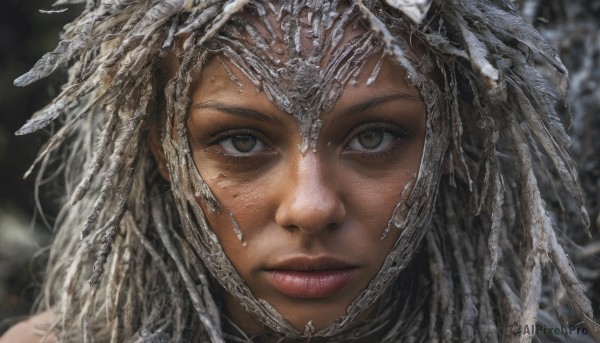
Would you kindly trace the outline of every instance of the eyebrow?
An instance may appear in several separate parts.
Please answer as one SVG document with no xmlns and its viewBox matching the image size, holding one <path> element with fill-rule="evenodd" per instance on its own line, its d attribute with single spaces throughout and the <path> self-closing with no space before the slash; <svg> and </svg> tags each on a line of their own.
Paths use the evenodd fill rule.
<svg viewBox="0 0 600 343">
<path fill-rule="evenodd" d="M 255 120 L 272 123 L 277 125 L 284 126 L 283 121 L 273 115 L 246 107 L 234 106 L 230 106 L 220 102 L 212 100 L 192 105 L 192 109 L 205 109 L 203 108 L 213 109 L 229 114 L 248 119 Z"/>
<path fill-rule="evenodd" d="M 211 100 L 192 105 L 192 109 L 205 109 L 203 108 L 214 109 L 229 114 L 252 120 L 262 121 L 272 123 L 280 126 L 284 126 L 284 122 L 276 116 L 246 107 L 234 106 L 230 106 L 220 102 Z M 339 119 L 364 111 L 390 101 L 401 99 L 414 101 L 419 99 L 416 96 L 401 92 L 393 92 L 392 94 L 376 97 L 355 105 L 351 106 L 345 110 L 343 112 L 338 118 Z"/>
<path fill-rule="evenodd" d="M 339 118 L 350 116 L 350 115 L 364 111 L 390 101 L 401 99 L 415 101 L 419 99 L 418 97 L 407 93 L 394 91 L 392 94 L 376 97 L 355 105 L 349 107 L 343 111 Z"/>
</svg>

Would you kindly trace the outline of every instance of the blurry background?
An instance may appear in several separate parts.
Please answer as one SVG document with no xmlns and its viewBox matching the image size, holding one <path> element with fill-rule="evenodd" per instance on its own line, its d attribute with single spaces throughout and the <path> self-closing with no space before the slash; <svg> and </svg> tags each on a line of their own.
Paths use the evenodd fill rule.
<svg viewBox="0 0 600 343">
<path fill-rule="evenodd" d="M 33 183 L 35 175 L 26 180 L 22 178 L 48 134 L 44 132 L 17 138 L 14 133 L 32 113 L 45 105 L 57 91 L 63 75 L 57 74 L 50 80 L 44 80 L 24 88 L 13 87 L 12 81 L 31 67 L 43 53 L 53 50 L 57 43 L 62 26 L 76 16 L 81 8 L 71 8 L 64 13 L 43 14 L 39 10 L 51 10 L 52 0 L 3 0 L 0 9 L 0 334 L 20 317 L 28 314 L 40 285 L 44 262 L 43 247 L 48 244 L 51 233 L 49 226 L 35 210 Z M 595 239 L 590 241 L 582 234 L 575 234 L 573 243 L 582 245 L 571 257 L 579 265 L 580 276 L 589 289 L 594 290 L 593 299 L 595 313 L 600 312 L 600 104 L 600 0 L 516 0 L 515 2 L 524 14 L 559 50 L 564 62 L 570 71 L 571 83 L 570 103 L 574 114 L 570 131 L 574 138 L 573 150 L 579 161 L 583 185 L 588 195 L 588 209 L 592 223 L 591 231 Z M 42 190 L 39 199 L 43 206 L 45 219 L 51 223 L 56 211 L 57 197 Z"/>
<path fill-rule="evenodd" d="M 16 137 L 14 133 L 33 112 L 43 107 L 57 91 L 60 75 L 56 76 L 53 80 L 39 82 L 25 88 L 19 88 L 12 85 L 14 79 L 27 71 L 44 53 L 53 49 L 58 42 L 59 33 L 63 25 L 76 16 L 76 10 L 71 10 L 58 14 L 43 14 L 38 11 L 52 9 L 50 0 L 3 0 L 0 10 L 0 334 L 10 323 L 5 319 L 28 314 L 41 280 L 43 258 L 31 260 L 34 255 L 43 252 L 41 248 L 48 244 L 51 231 L 38 215 L 34 215 L 34 176 L 23 181 L 23 175 L 28 168 L 41 144 L 48 138 L 44 132 L 33 135 Z M 45 194 L 39 197 L 43 205 L 50 222 L 56 211 L 51 194 Z"/>
</svg>

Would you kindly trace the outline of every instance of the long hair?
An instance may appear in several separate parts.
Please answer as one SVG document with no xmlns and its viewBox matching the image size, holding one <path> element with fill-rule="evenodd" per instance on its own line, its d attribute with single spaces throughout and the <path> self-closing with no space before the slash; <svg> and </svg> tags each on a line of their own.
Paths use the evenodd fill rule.
<svg viewBox="0 0 600 343">
<path fill-rule="evenodd" d="M 556 327 L 576 317 L 583 321 L 593 337 L 600 340 L 600 329 L 594 320 L 592 307 L 566 253 L 559 229 L 564 198 L 582 218 L 581 231 L 589 225 L 575 166 L 569 150 L 569 139 L 556 109 L 563 106 L 568 83 L 568 73 L 554 49 L 520 16 L 510 0 L 422 1 L 423 17 L 416 16 L 398 1 L 352 1 L 367 26 L 380 37 L 388 55 L 405 68 L 427 103 L 431 127 L 439 129 L 422 164 L 421 173 L 429 173 L 435 187 L 418 187 L 412 206 L 431 212 L 432 221 L 420 234 L 424 240 L 410 249 L 421 250 L 427 268 L 412 270 L 428 298 L 412 311 L 400 312 L 386 339 L 391 342 L 407 335 L 418 341 L 468 340 L 503 341 L 515 339 L 507 328 L 512 324 L 523 326 L 540 322 Z M 193 76 L 211 39 L 225 29 L 230 21 L 243 7 L 254 6 L 261 16 L 274 8 L 251 1 L 117 0 L 88 0 L 82 14 L 65 28 L 60 44 L 14 83 L 23 86 L 43 78 L 59 68 L 66 68 L 70 76 L 61 93 L 18 131 L 19 135 L 33 132 L 56 120 L 62 123 L 35 160 L 44 174 L 47 165 L 60 165 L 65 203 L 56 221 L 40 310 L 53 309 L 58 317 L 52 329 L 62 341 L 219 341 L 235 338 L 233 333 L 222 328 L 217 291 L 184 223 L 197 214 L 183 198 L 202 197 L 217 207 L 202 181 L 184 173 L 184 180 L 172 175 L 171 184 L 160 177 L 151 137 L 161 136 L 169 168 L 189 168 L 190 160 L 181 159 L 174 151 L 186 148 L 184 119 L 189 107 Z M 181 64 L 174 77 L 165 73 L 165 56 L 175 52 Z M 420 63 L 407 57 L 413 39 L 426 56 Z M 173 126 L 181 138 L 171 152 L 168 147 Z M 555 84 L 541 74 L 536 64 L 553 71 Z M 553 299 L 553 289 L 564 288 L 563 297 Z M 547 265 L 550 271 L 545 282 L 543 271 Z M 413 325 L 412 331 L 398 329 Z M 572 313 L 562 306 L 567 301 Z M 320 2 L 306 0 L 307 6 Z"/>
</svg>

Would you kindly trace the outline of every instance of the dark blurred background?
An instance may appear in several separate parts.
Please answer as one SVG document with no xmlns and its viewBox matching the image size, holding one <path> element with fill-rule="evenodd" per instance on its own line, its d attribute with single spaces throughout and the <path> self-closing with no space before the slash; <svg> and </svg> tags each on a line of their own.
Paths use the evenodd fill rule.
<svg viewBox="0 0 600 343">
<path fill-rule="evenodd" d="M 15 87 L 12 83 L 14 79 L 24 73 L 46 52 L 54 49 L 58 41 L 59 34 L 64 24 L 73 19 L 81 9 L 76 7 L 62 13 L 42 14 L 39 10 L 52 10 L 52 0 L 3 0 L 0 11 L 0 334 L 10 322 L 6 319 L 28 314 L 40 284 L 44 260 L 42 247 L 48 244 L 51 231 L 39 212 L 35 213 L 34 186 L 35 174 L 24 181 L 23 176 L 48 134 L 43 132 L 27 136 L 15 136 L 14 132 L 22 125 L 31 114 L 45 105 L 57 92 L 61 75 L 56 75 L 50 80 L 41 81 L 24 88 Z M 45 194 L 38 199 L 43 202 L 47 220 L 51 222 L 56 210 L 50 195 Z M 37 254 L 40 258 L 32 259 Z"/>
<path fill-rule="evenodd" d="M 51 10 L 51 0 L 3 0 L 0 9 L 0 334 L 12 323 L 29 313 L 40 284 L 44 261 L 44 248 L 52 235 L 49 226 L 42 218 L 51 223 L 56 211 L 56 197 L 42 190 L 39 197 L 45 211 L 43 215 L 36 210 L 33 185 L 36 174 L 24 181 L 22 177 L 43 142 L 49 137 L 47 131 L 19 138 L 13 133 L 36 111 L 48 103 L 57 92 L 63 75 L 59 74 L 24 88 L 12 86 L 13 79 L 26 72 L 44 53 L 55 49 L 61 28 L 80 12 L 81 8 L 74 7 L 63 13 L 44 14 L 38 10 Z M 573 240 L 582 247 L 570 258 L 582 266 L 579 270 L 582 280 L 593 293 L 594 312 L 600 312 L 600 229 L 600 5 L 600 0 L 516 0 L 525 16 L 557 47 L 570 72 L 572 83 L 570 96 L 574 117 L 570 130 L 574 140 L 574 153 L 581 162 L 579 166 L 583 185 L 588 195 L 587 204 L 592 223 L 591 231 L 594 236 L 592 242 L 582 235 L 576 235 Z"/>
</svg>

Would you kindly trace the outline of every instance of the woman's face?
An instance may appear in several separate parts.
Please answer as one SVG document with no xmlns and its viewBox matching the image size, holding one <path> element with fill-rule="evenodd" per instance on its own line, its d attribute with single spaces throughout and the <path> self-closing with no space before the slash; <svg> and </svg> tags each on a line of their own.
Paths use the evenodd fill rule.
<svg viewBox="0 0 600 343">
<path fill-rule="evenodd" d="M 292 115 L 279 109 L 240 72 L 223 57 L 213 56 L 205 64 L 192 96 L 193 105 L 188 122 L 191 148 L 198 170 L 223 208 L 219 213 L 210 212 L 200 199 L 210 224 L 232 264 L 257 299 L 263 299 L 275 307 L 293 327 L 302 332 L 310 320 L 318 331 L 327 326 L 345 313 L 347 308 L 377 273 L 400 233 L 393 228 L 387 236 L 382 236 L 405 187 L 417 178 L 425 137 L 426 107 L 416 88 L 407 83 L 405 71 L 387 58 L 376 81 L 367 87 L 366 82 L 378 58 L 370 59 L 354 84 L 347 84 L 332 110 L 321 114 L 322 125 L 314 152 L 311 148 L 303 155 L 298 147 L 302 139 L 298 125 Z M 243 86 L 233 82 L 221 62 L 225 62 Z M 234 301 L 228 300 L 233 317 L 241 317 Z M 232 217 L 238 225 L 243 237 L 239 239 L 233 227 Z"/>
</svg>

